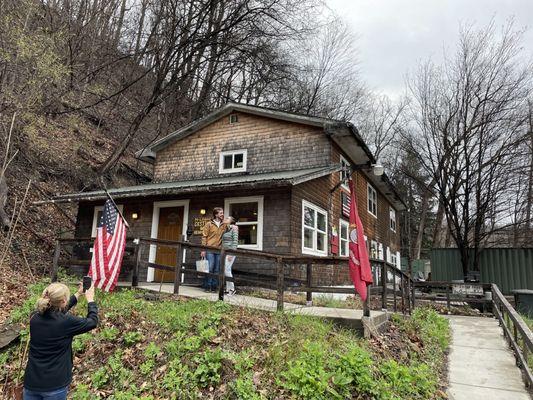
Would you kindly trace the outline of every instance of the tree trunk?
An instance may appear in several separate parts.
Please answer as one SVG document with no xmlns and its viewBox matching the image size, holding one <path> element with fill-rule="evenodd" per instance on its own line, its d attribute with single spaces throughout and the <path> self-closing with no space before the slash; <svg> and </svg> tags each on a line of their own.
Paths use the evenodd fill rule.
<svg viewBox="0 0 533 400">
<path fill-rule="evenodd" d="M 421 210 L 421 214 L 418 228 L 418 232 L 415 244 L 414 253 L 414 259 L 416 260 L 420 259 L 420 256 L 424 233 L 429 207 L 429 201 L 431 194 L 427 189 L 423 195 L 422 199 Z"/>
</svg>

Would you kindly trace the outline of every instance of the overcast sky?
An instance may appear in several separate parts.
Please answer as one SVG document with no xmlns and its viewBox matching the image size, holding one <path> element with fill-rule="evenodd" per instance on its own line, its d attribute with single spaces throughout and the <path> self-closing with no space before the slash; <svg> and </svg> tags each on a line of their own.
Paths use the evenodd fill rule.
<svg viewBox="0 0 533 400">
<path fill-rule="evenodd" d="M 501 27 L 509 18 L 514 17 L 516 28 L 528 28 L 524 38 L 524 45 L 529 58 L 533 56 L 533 0 L 327 0 L 328 6 L 346 21 L 358 38 L 357 45 L 359 56 L 359 65 L 363 80 L 373 89 L 394 96 L 403 93 L 406 72 L 414 69 L 420 60 L 431 58 L 436 61 L 442 57 L 443 49 L 453 49 L 456 42 L 460 24 L 474 22 L 480 27 L 489 23 L 492 18 Z"/>
</svg>

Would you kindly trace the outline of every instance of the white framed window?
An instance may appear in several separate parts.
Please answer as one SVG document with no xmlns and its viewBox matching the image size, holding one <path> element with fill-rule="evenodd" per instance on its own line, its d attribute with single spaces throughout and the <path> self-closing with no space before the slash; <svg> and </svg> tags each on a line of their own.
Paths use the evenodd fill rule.
<svg viewBox="0 0 533 400">
<path fill-rule="evenodd" d="M 264 196 L 249 196 L 251 197 L 225 198 L 224 211 L 225 216 L 232 216 L 237 220 L 237 224 L 239 231 L 238 247 L 246 249 L 262 250 L 263 230 L 263 212 Z"/>
<path fill-rule="evenodd" d="M 369 184 L 367 184 L 367 209 L 370 214 L 377 218 L 377 193 L 375 189 Z"/>
<path fill-rule="evenodd" d="M 399 251 L 397 251 L 396 254 L 396 264 L 397 268 L 401 270 L 401 256 Z"/>
<path fill-rule="evenodd" d="M 220 153 L 219 164 L 219 173 L 224 173 L 245 172 L 247 165 L 247 149 L 240 149 L 242 150 L 225 151 Z"/>
<path fill-rule="evenodd" d="M 370 240 L 369 255 L 370 258 L 374 259 L 378 259 L 378 242 L 374 241 L 375 240 Z"/>
<path fill-rule="evenodd" d="M 327 212 L 323 209 L 304 200 L 302 202 L 302 253 L 306 254 L 323 256 L 328 254 L 328 248 L 327 227 L 328 223 Z"/>
<path fill-rule="evenodd" d="M 391 252 L 390 259 L 390 261 L 389 262 L 396 267 L 397 267 L 398 262 L 396 253 L 395 252 Z"/>
<path fill-rule="evenodd" d="M 390 207 L 389 208 L 390 226 L 391 231 L 396 232 L 396 212 L 394 208 Z"/>
<path fill-rule="evenodd" d="M 340 219 L 339 222 L 339 255 L 342 257 L 348 257 L 349 253 L 349 224 L 346 220 Z"/>
<path fill-rule="evenodd" d="M 384 251 L 382 243 L 378 243 L 378 256 L 377 258 L 384 261 L 385 259 Z"/>
<path fill-rule="evenodd" d="M 349 191 L 349 185 L 348 183 L 349 173 L 346 169 L 350 168 L 350 164 L 341 154 L 340 157 L 340 163 L 342 168 L 343 168 L 340 172 L 340 179 L 342 183 L 340 186 Z"/>
<path fill-rule="evenodd" d="M 91 235 L 91 237 L 96 237 L 98 224 L 103 214 L 103 206 L 95 206 L 94 208 L 93 221 Z M 123 212 L 123 205 L 121 204 L 117 204 L 118 209 L 122 214 Z"/>
</svg>

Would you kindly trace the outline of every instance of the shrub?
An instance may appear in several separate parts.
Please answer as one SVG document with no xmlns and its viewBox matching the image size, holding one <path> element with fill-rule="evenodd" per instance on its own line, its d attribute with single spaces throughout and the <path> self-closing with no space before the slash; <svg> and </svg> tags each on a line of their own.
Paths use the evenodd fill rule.
<svg viewBox="0 0 533 400">
<path fill-rule="evenodd" d="M 127 332 L 123 337 L 124 344 L 129 347 L 134 345 L 139 342 L 143 339 L 143 336 L 141 332 L 137 331 L 130 331 L 132 332 Z"/>
<path fill-rule="evenodd" d="M 220 349 L 210 350 L 210 349 L 192 358 L 196 365 L 196 369 L 194 372 L 195 379 L 198 385 L 203 388 L 219 383 L 221 377 L 220 373 L 222 365 L 222 353 Z"/>
</svg>

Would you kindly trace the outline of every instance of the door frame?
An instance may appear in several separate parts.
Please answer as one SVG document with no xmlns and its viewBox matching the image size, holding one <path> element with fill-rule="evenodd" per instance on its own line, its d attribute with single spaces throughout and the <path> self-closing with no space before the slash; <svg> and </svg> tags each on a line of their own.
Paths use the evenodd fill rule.
<svg viewBox="0 0 533 400">
<path fill-rule="evenodd" d="M 188 222 L 189 208 L 190 199 L 184 200 L 157 201 L 153 203 L 153 209 L 151 233 L 151 239 L 157 239 L 159 223 L 160 211 L 161 208 L 176 207 L 184 207 L 182 233 L 186 239 Z M 155 263 L 156 257 L 156 245 L 150 245 L 149 258 L 149 263 Z M 147 282 L 154 282 L 155 269 L 150 267 L 147 269 Z M 186 251 L 184 248 L 183 255 L 183 262 L 185 261 L 186 255 Z M 183 282 L 183 275 L 182 280 Z"/>
</svg>

